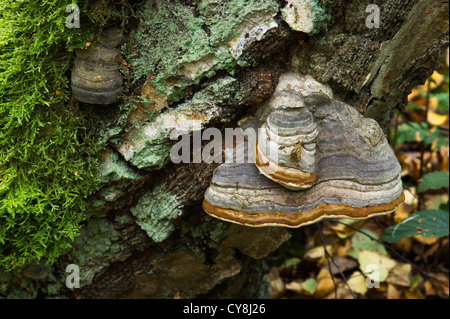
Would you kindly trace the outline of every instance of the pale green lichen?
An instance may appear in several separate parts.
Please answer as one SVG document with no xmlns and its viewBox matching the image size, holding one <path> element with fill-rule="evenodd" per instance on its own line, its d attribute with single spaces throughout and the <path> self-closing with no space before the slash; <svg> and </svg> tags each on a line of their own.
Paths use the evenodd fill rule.
<svg viewBox="0 0 450 319">
<path fill-rule="evenodd" d="M 123 49 L 124 54 L 133 66 L 133 78 L 138 79 L 145 77 L 153 76 L 152 85 L 162 94 L 167 94 L 167 99 L 169 103 L 176 101 L 182 97 L 186 92 L 187 87 L 198 83 L 202 78 L 214 76 L 218 70 L 225 69 L 232 73 L 239 61 L 235 60 L 227 48 L 227 42 L 237 35 L 239 26 L 248 16 L 257 12 L 266 12 L 270 15 L 278 12 L 278 4 L 274 1 L 241 0 L 221 1 L 200 1 L 196 9 L 186 5 L 179 1 L 161 1 L 147 0 L 137 13 L 140 23 L 136 31 L 131 34 L 131 40 Z"/>
<path fill-rule="evenodd" d="M 107 160 L 101 161 L 99 166 L 100 178 L 101 183 L 107 183 L 119 181 L 125 179 L 135 180 L 141 177 L 141 175 L 131 168 L 126 162 L 119 158 L 119 156 L 116 152 L 112 150 L 108 150 L 109 155 Z"/>
<path fill-rule="evenodd" d="M 196 93 L 193 98 L 179 106 L 171 112 L 162 113 L 153 121 L 142 126 L 129 136 L 131 145 L 123 154 L 125 159 L 140 169 L 158 169 L 165 165 L 169 159 L 170 150 L 175 142 L 170 140 L 170 134 L 172 129 L 176 128 L 186 128 L 186 133 L 192 132 L 193 127 L 189 125 L 193 121 L 200 125 L 199 130 L 208 124 L 213 119 L 220 117 L 221 113 L 220 105 L 233 103 L 237 89 L 238 83 L 236 79 L 230 76 L 226 76 L 215 81 Z"/>
<path fill-rule="evenodd" d="M 163 184 L 156 187 L 153 191 L 142 196 L 136 206 L 131 209 L 131 213 L 137 218 L 136 222 L 147 234 L 154 242 L 163 242 L 175 229 L 173 223 L 174 220 L 180 215 L 182 206 L 175 195 L 172 194 L 165 191 L 165 185 Z"/>
<path fill-rule="evenodd" d="M 80 272 L 80 286 L 86 286 L 91 284 L 95 276 L 99 274 L 114 261 L 120 259 L 120 246 L 117 242 L 120 235 L 115 229 L 113 225 L 103 218 L 97 219 L 92 218 L 82 229 L 80 236 L 76 237 L 73 244 L 73 247 L 69 253 L 69 262 L 78 265 Z"/>
<path fill-rule="evenodd" d="M 227 42 L 238 35 L 237 28 L 242 23 L 250 16 L 256 13 L 264 13 L 268 15 L 275 14 L 278 10 L 278 5 L 275 1 L 237 0 L 228 1 L 214 0 L 202 0 L 198 5 L 198 10 L 209 31 L 209 38 L 211 46 L 218 46 Z"/>
</svg>

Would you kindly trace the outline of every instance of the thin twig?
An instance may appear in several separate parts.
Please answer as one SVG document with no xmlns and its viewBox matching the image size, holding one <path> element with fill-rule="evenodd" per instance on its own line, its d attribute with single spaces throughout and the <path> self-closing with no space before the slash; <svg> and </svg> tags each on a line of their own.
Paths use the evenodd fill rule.
<svg viewBox="0 0 450 319">
<path fill-rule="evenodd" d="M 338 298 L 337 293 L 337 285 L 334 277 L 332 273 L 331 265 L 331 261 L 328 257 L 329 254 L 326 248 L 326 244 L 323 237 L 322 226 L 320 221 L 317 226 L 318 226 L 319 231 L 324 249 L 324 251 L 327 257 L 328 266 L 330 275 L 333 282 L 335 294 L 335 299 L 337 299 Z"/>
<path fill-rule="evenodd" d="M 420 141 L 420 162 L 419 179 L 422 178 L 424 171 L 424 163 L 425 145 L 424 141 Z M 428 79 L 425 103 L 425 122 L 429 127 L 428 118 L 429 103 L 430 97 L 430 83 L 431 83 L 430 79 Z M 419 212 L 422 208 L 422 204 L 419 200 L 418 207 Z M 419 198 L 421 197 L 419 194 Z"/>
<path fill-rule="evenodd" d="M 326 247 L 326 243 L 324 237 L 322 229 L 322 222 L 320 222 L 316 225 L 318 226 L 319 232 L 324 249 L 325 254 L 328 260 L 329 269 L 335 288 L 335 295 L 337 300 L 337 291 L 336 287 L 337 287 L 334 279 L 334 275 L 332 273 L 330 261 L 333 263 L 338 270 L 354 299 L 358 299 L 357 297 L 349 285 L 348 280 L 347 282 L 346 278 L 341 269 L 334 259 L 329 253 Z"/>
<path fill-rule="evenodd" d="M 382 245 L 393 253 L 394 253 L 394 255 L 398 257 L 407 263 L 409 263 L 415 270 L 419 272 L 425 277 L 428 279 L 430 279 L 434 280 L 443 285 L 447 287 L 450 285 L 429 274 L 425 271 L 421 269 L 417 266 L 411 261 L 402 255 L 389 245 L 385 243 L 380 240 L 375 238 L 362 230 L 352 226 L 339 221 L 330 219 L 329 221 L 333 223 L 338 223 L 348 227 L 351 229 L 363 234 L 372 240 L 373 240 Z"/>
</svg>

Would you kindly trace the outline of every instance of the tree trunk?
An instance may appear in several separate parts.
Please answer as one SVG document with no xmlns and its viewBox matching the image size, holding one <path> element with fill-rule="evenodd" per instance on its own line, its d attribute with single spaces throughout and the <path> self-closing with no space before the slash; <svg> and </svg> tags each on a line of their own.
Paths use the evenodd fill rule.
<svg viewBox="0 0 450 319">
<path fill-rule="evenodd" d="M 295 23 L 289 19 L 289 1 L 219 1 L 145 0 L 134 5 L 134 16 L 123 23 L 125 41 L 122 47 L 125 101 L 129 108 L 112 105 L 103 108 L 80 103 L 80 109 L 105 119 L 104 149 L 100 156 L 101 189 L 88 199 L 88 216 L 80 236 L 76 238 L 71 250 L 53 265 L 45 266 L 33 264 L 25 268 L 23 282 L 38 279 L 39 284 L 26 292 L 16 283 L 15 288 L 36 297 L 64 296 L 80 298 L 191 298 L 198 297 L 260 298 L 268 296 L 268 283 L 263 276 L 269 271 L 264 258 L 289 242 L 291 229 L 279 227 L 252 228 L 228 223 L 210 217 L 203 211 L 201 203 L 216 163 L 172 163 L 169 156 L 170 150 L 175 143 L 168 136 L 172 116 L 199 121 L 203 127 L 234 128 L 242 117 L 253 114 L 256 108 L 272 94 L 281 73 L 291 71 L 309 75 L 332 88 L 335 98 L 355 107 L 361 113 L 376 120 L 386 131 L 394 108 L 402 110 L 412 87 L 423 83 L 438 66 L 444 49 L 448 46 L 448 2 L 417 0 L 400 1 L 394 0 L 308 0 L 293 2 L 309 9 L 309 13 L 297 16 Z M 80 288 L 68 289 L 63 282 L 69 274 L 64 271 L 69 264 L 78 265 L 80 274 Z M 379 8 L 379 26 L 370 28 L 376 21 L 366 9 L 372 3 Z M 39 270 L 44 276 L 34 276 Z"/>
</svg>

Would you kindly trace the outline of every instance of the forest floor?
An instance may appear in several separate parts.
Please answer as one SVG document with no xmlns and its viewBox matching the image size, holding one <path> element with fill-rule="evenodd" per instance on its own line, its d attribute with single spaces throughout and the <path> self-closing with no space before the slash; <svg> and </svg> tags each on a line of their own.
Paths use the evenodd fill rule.
<svg viewBox="0 0 450 319">
<path fill-rule="evenodd" d="M 402 177 L 406 202 L 392 214 L 359 221 L 344 219 L 324 222 L 294 230 L 289 244 L 269 260 L 271 267 L 265 278 L 270 282 L 270 298 L 327 298 L 402 299 L 449 298 L 449 246 L 448 227 L 449 196 L 448 192 L 449 150 L 449 54 L 447 49 L 440 66 L 424 84 L 414 89 L 408 98 L 409 102 L 405 110 L 396 112 L 389 130 L 390 142 L 402 167 Z M 396 236 L 387 236 L 389 231 L 395 228 L 402 231 Z M 413 230 L 408 222 L 418 216 L 420 217 Z M 425 226 L 428 221 L 434 221 L 433 228 Z"/>
</svg>

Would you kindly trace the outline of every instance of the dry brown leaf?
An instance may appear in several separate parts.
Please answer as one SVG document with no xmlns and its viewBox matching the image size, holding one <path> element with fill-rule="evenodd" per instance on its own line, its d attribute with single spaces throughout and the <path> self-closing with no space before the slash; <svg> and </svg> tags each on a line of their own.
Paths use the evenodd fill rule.
<svg viewBox="0 0 450 319">
<path fill-rule="evenodd" d="M 396 246 L 398 249 L 408 253 L 411 249 L 412 243 L 412 238 L 410 237 L 402 237 L 396 244 Z"/>
<path fill-rule="evenodd" d="M 264 274 L 264 278 L 269 282 L 269 298 L 274 299 L 279 298 L 284 295 L 285 291 L 285 285 L 279 275 L 279 271 L 277 267 L 272 267 L 271 271 L 265 275 Z"/>
<path fill-rule="evenodd" d="M 346 239 L 343 245 L 339 245 L 336 250 L 336 254 L 339 256 L 347 256 L 347 253 L 348 251 L 351 247 L 351 243 L 350 239 Z"/>
<path fill-rule="evenodd" d="M 347 287 L 342 287 L 342 285 L 337 287 L 337 299 L 353 299 L 353 296 Z M 333 292 L 330 293 L 323 298 L 325 299 L 336 299 L 336 296 L 333 288 Z"/>
<path fill-rule="evenodd" d="M 439 281 L 434 280 L 430 278 L 430 281 L 433 281 L 435 289 L 437 290 L 439 296 L 443 298 L 448 298 L 449 296 L 449 280 L 448 275 L 446 275 L 442 273 L 434 274 L 432 273 L 431 275 L 439 280 Z"/>
<path fill-rule="evenodd" d="M 386 282 L 399 286 L 408 287 L 411 285 L 411 272 L 412 268 L 410 264 L 401 264 L 392 269 L 389 273 L 388 277 L 386 278 Z"/>
<path fill-rule="evenodd" d="M 291 282 L 286 284 L 285 286 L 286 290 L 294 291 L 295 292 L 299 294 L 303 294 L 302 281 L 293 281 Z"/>
<path fill-rule="evenodd" d="M 333 258 L 335 262 L 338 266 L 342 272 L 356 268 L 359 264 L 353 258 L 338 256 L 333 256 Z M 336 267 L 334 263 L 331 262 L 331 272 L 334 276 L 335 275 L 340 273 L 338 268 Z M 324 265 L 328 265 L 328 260 L 323 260 L 325 261 L 320 263 Z"/>
<path fill-rule="evenodd" d="M 402 289 L 391 284 L 388 284 L 387 293 L 387 298 L 390 299 L 400 299 L 402 294 Z"/>
</svg>

